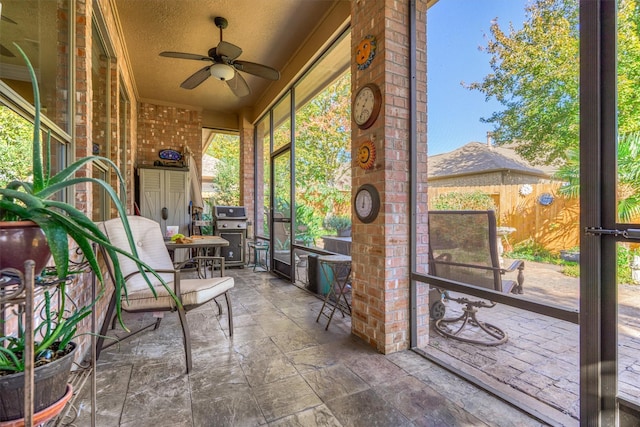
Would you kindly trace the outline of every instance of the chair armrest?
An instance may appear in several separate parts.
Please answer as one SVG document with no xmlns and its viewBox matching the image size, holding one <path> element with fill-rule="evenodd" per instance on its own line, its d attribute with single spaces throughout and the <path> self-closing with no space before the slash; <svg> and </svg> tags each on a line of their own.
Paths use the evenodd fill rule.
<svg viewBox="0 0 640 427">
<path fill-rule="evenodd" d="M 523 274 L 524 268 L 524 261 L 520 260 L 514 260 L 510 266 L 506 269 L 501 269 L 501 274 L 508 272 L 512 272 L 518 270 L 517 280 L 517 284 L 512 291 L 513 293 L 522 294 L 523 292 L 524 272 Z"/>
<path fill-rule="evenodd" d="M 157 273 L 171 273 L 173 274 L 180 271 L 177 269 L 154 269 L 153 271 Z M 124 278 L 125 282 L 135 275 L 138 275 L 142 273 L 140 271 L 136 271 L 129 274 Z M 152 270 L 145 269 L 144 272 L 148 273 Z"/>
<path fill-rule="evenodd" d="M 181 271 L 177 267 L 176 269 L 154 269 L 153 271 L 158 274 L 163 273 L 169 273 L 174 275 L 173 283 L 174 283 L 173 291 L 177 298 L 181 300 L 180 281 L 180 277 Z M 131 273 L 125 277 L 125 283 L 132 277 L 136 275 L 140 275 L 141 273 L 140 271 L 136 271 Z M 145 268 L 145 272 L 149 273 L 151 271 L 146 269 Z"/>
<path fill-rule="evenodd" d="M 512 264 L 507 268 L 506 269 L 502 269 L 503 271 L 503 273 L 516 271 L 514 270 L 519 269 L 523 269 L 524 267 L 524 261 L 520 260 L 514 260 Z"/>
<path fill-rule="evenodd" d="M 176 268 L 178 269 L 182 268 L 185 264 L 190 263 L 197 262 L 197 268 L 200 269 L 202 262 L 210 261 L 214 261 L 214 266 L 218 261 L 220 266 L 221 277 L 225 276 L 224 275 L 225 265 L 225 258 L 220 256 L 196 256 L 189 259 L 177 265 Z"/>
</svg>

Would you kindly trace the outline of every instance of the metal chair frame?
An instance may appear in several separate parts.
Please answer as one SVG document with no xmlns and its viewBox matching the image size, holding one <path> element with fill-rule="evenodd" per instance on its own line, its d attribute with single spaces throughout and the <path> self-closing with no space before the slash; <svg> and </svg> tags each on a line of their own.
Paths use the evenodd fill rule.
<svg viewBox="0 0 640 427">
<path fill-rule="evenodd" d="M 468 271 L 488 272 L 492 273 L 493 283 L 469 283 L 478 286 L 483 286 L 501 292 L 519 294 L 523 293 L 524 273 L 524 261 L 516 260 L 507 268 L 500 267 L 500 261 L 497 246 L 497 231 L 495 215 L 493 211 L 429 211 L 429 234 L 430 238 L 429 255 L 429 271 L 431 275 L 453 280 L 459 281 L 454 272 L 458 269 L 464 269 Z M 493 324 L 479 320 L 477 316 L 480 308 L 493 308 L 497 303 L 481 300 L 473 300 L 465 296 L 453 297 L 446 291 L 436 289 L 430 293 L 430 297 L 437 300 L 431 304 L 430 310 L 431 316 L 435 321 L 434 329 L 443 336 L 468 343 L 492 346 L 503 344 L 508 340 L 508 335 L 503 329 Z M 444 252 L 436 256 L 431 242 L 436 240 L 436 227 L 432 227 L 432 219 L 445 215 L 455 219 L 451 222 L 464 227 L 468 226 L 472 222 L 463 220 L 465 215 L 486 216 L 488 246 L 491 265 L 484 265 L 462 262 L 454 258 L 452 254 Z M 443 302 L 452 301 L 462 305 L 462 314 L 455 317 L 445 318 L 446 307 Z M 463 333 L 471 327 L 477 327 L 488 338 L 484 339 L 467 338 Z M 516 281 L 503 281 L 503 275 L 518 270 Z"/>
</svg>

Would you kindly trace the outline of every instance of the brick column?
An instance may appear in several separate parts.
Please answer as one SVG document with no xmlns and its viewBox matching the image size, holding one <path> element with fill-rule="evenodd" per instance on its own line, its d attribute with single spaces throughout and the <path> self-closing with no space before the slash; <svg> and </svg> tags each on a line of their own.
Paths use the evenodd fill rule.
<svg viewBox="0 0 640 427">
<path fill-rule="evenodd" d="M 92 3 L 85 0 L 81 0 L 76 3 L 76 16 L 75 53 L 75 70 L 71 70 L 75 75 L 75 98 L 74 141 L 74 151 L 72 161 L 92 155 L 93 133 L 93 125 L 92 121 L 93 111 L 91 85 L 91 59 L 92 53 L 91 48 L 92 28 L 91 23 Z M 90 216 L 93 209 L 91 189 L 91 184 L 83 183 L 75 186 L 74 196 L 76 208 Z M 92 175 L 92 165 L 87 165 L 76 173 L 76 177 L 86 177 Z"/>
<path fill-rule="evenodd" d="M 254 221 L 252 215 L 255 205 L 255 167 L 255 154 L 254 131 L 253 125 L 249 122 L 244 114 L 241 114 L 239 118 L 240 126 L 239 134 L 240 140 L 240 205 L 245 206 L 249 217 L 250 221 Z M 253 228 L 255 236 L 255 223 Z"/>
<path fill-rule="evenodd" d="M 410 243 L 409 239 L 411 223 L 410 209 L 410 114 L 409 91 L 410 87 L 409 0 L 357 0 L 352 2 L 352 52 L 368 34 L 376 37 L 376 55 L 368 69 L 359 70 L 352 59 L 352 98 L 364 84 L 376 83 L 382 92 L 382 107 L 378 118 L 370 128 L 361 131 L 352 121 L 352 156 L 355 160 L 358 148 L 363 141 L 371 140 L 375 143 L 377 155 L 376 164 L 373 169 L 364 170 L 355 165 L 352 171 L 353 195 L 365 183 L 372 184 L 377 188 L 381 199 L 381 210 L 376 220 L 369 224 L 362 224 L 354 215 L 352 256 L 353 268 L 353 302 L 352 331 L 385 354 L 409 348 L 410 316 Z M 419 120 L 417 139 L 426 154 L 426 0 L 417 0 L 417 75 L 418 91 L 423 93 L 417 97 Z"/>
</svg>

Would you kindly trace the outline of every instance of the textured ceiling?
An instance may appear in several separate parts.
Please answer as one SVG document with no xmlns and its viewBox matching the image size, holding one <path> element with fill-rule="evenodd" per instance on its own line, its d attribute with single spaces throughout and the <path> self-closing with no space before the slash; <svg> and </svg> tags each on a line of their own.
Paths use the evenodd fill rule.
<svg viewBox="0 0 640 427">
<path fill-rule="evenodd" d="M 117 12 L 120 19 L 138 95 L 144 101 L 174 104 L 229 114 L 236 114 L 240 109 L 254 105 L 271 82 L 242 72 L 252 92 L 248 97 L 236 98 L 224 82 L 210 78 L 193 90 L 181 89 L 180 85 L 185 79 L 207 64 L 200 61 L 159 57 L 161 51 L 176 51 L 204 55 L 220 41 L 220 32 L 213 22 L 214 17 L 219 16 L 228 19 L 228 26 L 223 32 L 223 39 L 242 48 L 243 52 L 237 59 L 264 64 L 282 71 L 292 56 L 335 3 L 327 0 L 187 0 L 171 1 L 149 0 L 116 0 Z"/>
</svg>

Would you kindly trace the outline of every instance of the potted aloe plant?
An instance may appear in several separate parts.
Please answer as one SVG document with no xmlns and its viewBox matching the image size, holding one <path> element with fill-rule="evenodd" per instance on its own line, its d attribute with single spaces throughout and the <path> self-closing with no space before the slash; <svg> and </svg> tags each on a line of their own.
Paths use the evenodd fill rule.
<svg viewBox="0 0 640 427">
<path fill-rule="evenodd" d="M 331 215 L 325 221 L 325 228 L 330 229 L 336 230 L 337 236 L 342 237 L 347 237 L 351 235 L 351 219 L 349 216 Z"/>
<path fill-rule="evenodd" d="M 78 324 L 91 313 L 92 305 L 81 306 L 69 314 L 52 306 L 52 300 L 59 291 L 61 300 L 59 307 L 64 307 L 64 290 L 52 291 L 46 290 L 43 299 L 35 311 L 44 320 L 34 329 L 34 335 L 39 337 L 34 346 L 34 389 L 32 395 L 35 413 L 50 407 L 60 401 L 67 392 L 67 383 L 78 346 L 72 340 L 76 335 Z M 4 336 L 0 338 L 0 422 L 24 418 L 24 380 L 26 345 L 26 332 L 20 322 L 18 335 L 14 336 Z"/>
<path fill-rule="evenodd" d="M 27 65 L 33 87 L 35 112 L 33 134 L 32 181 L 13 181 L 0 190 L 0 268 L 6 272 L 22 269 L 25 260 L 36 257 L 34 246 L 50 248 L 50 255 L 45 251 L 40 260 L 36 260 L 36 274 L 40 274 L 51 255 L 55 264 L 56 276 L 60 282 L 58 304 L 52 304 L 52 295 L 45 291 L 40 311 L 42 319 L 34 332 L 36 363 L 35 377 L 37 382 L 40 370 L 65 359 L 69 369 L 60 376 L 62 384 L 58 384 L 59 391 L 50 394 L 55 398 L 60 399 L 65 390 L 73 356 L 64 357 L 75 349 L 76 345 L 72 343 L 78 323 L 90 313 L 95 301 L 65 313 L 65 291 L 66 281 L 70 273 L 70 238 L 83 253 L 84 259 L 93 271 L 100 283 L 105 283 L 92 244 L 97 244 L 102 247 L 113 266 L 118 318 L 123 327 L 119 296 L 127 293 L 116 253 L 121 253 L 137 263 L 144 277 L 146 270 L 165 283 L 151 268 L 139 260 L 126 215 L 124 181 L 116 165 L 108 158 L 92 156 L 78 160 L 54 175 L 50 174 L 50 136 L 42 143 L 40 125 L 40 100 L 38 86 L 32 65 L 20 47 L 16 45 Z M 86 182 L 104 190 L 111 198 L 122 220 L 129 240 L 131 252 L 123 251 L 111 245 L 108 238 L 91 219 L 73 205 L 57 200 L 56 196 L 67 189 Z M 17 335 L 0 337 L 0 408 L 5 405 L 1 400 L 13 393 L 3 389 L 12 377 L 16 377 L 18 382 L 24 384 L 24 365 L 25 332 L 19 322 Z M 86 165 L 98 160 L 110 166 L 116 173 L 121 184 L 122 201 L 107 182 L 91 177 L 77 177 L 76 172 Z M 5 237 L 13 234 L 4 230 L 21 226 L 26 221 L 30 231 L 17 233 L 17 237 Z M 28 252 L 16 261 L 8 261 L 9 255 L 15 253 L 22 245 Z M 41 243 L 35 240 L 38 235 L 45 237 Z M 45 403 L 34 409 L 40 410 Z"/>
</svg>

